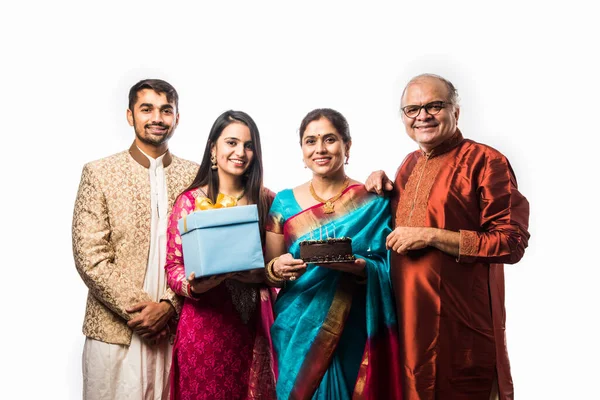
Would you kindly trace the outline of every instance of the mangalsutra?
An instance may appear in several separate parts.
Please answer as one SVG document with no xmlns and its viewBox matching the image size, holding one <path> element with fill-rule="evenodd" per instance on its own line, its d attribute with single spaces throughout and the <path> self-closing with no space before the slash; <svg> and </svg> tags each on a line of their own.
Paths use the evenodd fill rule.
<svg viewBox="0 0 600 400">
<path fill-rule="evenodd" d="M 346 177 L 343 185 L 339 192 L 328 200 L 323 199 L 318 196 L 315 191 L 312 184 L 312 179 L 309 185 L 309 189 L 311 194 L 313 198 L 321 203 L 324 203 L 324 213 L 329 214 L 334 213 L 334 202 L 338 200 L 342 196 L 343 192 L 349 185 L 350 181 L 348 177 Z"/>
</svg>

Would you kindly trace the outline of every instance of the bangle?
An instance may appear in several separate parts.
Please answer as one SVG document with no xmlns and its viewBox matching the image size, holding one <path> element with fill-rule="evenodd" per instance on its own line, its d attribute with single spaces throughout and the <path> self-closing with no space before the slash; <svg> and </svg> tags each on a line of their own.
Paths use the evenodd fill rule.
<svg viewBox="0 0 600 400">
<path fill-rule="evenodd" d="M 193 292 L 192 288 L 192 284 L 188 280 L 184 278 L 185 279 L 182 283 L 182 288 L 185 296 L 195 299 L 200 294 L 198 293 Z M 187 295 L 186 293 L 187 291 Z"/>
<path fill-rule="evenodd" d="M 274 265 L 274 264 L 279 258 L 280 257 L 275 257 L 265 266 L 266 276 L 268 282 L 274 285 L 280 285 L 284 283 L 285 279 L 284 278 L 280 278 L 276 276 L 273 269 Z"/>
<path fill-rule="evenodd" d="M 182 287 L 184 295 L 185 295 L 188 297 L 192 297 L 193 295 L 193 294 L 190 282 L 186 279 L 184 277 L 184 279 L 182 282 Z"/>
</svg>

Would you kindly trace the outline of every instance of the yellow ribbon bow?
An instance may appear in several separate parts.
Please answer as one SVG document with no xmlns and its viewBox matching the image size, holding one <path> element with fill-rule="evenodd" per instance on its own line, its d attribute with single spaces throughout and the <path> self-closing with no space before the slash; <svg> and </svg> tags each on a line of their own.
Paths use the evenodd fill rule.
<svg viewBox="0 0 600 400">
<path fill-rule="evenodd" d="M 195 200 L 195 207 L 194 211 L 214 209 L 233 207 L 237 205 L 238 199 L 232 196 L 219 193 L 217 197 L 215 204 L 209 198 L 203 197 L 197 197 Z M 187 224 L 187 214 L 183 218 L 183 222 L 184 226 L 183 233 L 188 233 Z"/>
<path fill-rule="evenodd" d="M 215 209 L 222 208 L 233 207 L 237 205 L 237 200 L 235 197 L 219 193 L 217 197 L 215 204 L 209 198 L 203 197 L 199 197 L 195 199 L 195 211 L 202 210 Z"/>
</svg>

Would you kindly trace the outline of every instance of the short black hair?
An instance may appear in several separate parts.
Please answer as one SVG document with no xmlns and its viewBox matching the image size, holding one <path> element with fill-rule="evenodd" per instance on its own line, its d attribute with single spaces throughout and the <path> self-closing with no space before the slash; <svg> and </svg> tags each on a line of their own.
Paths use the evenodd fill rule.
<svg viewBox="0 0 600 400">
<path fill-rule="evenodd" d="M 177 113 L 179 109 L 178 104 L 178 94 L 174 87 L 166 81 L 159 79 L 144 79 L 132 86 L 129 92 L 129 110 L 134 111 L 133 109 L 136 103 L 138 98 L 138 94 L 141 90 L 148 89 L 154 90 L 155 92 L 160 94 L 164 93 L 166 95 L 168 103 L 174 103 Z"/>
</svg>

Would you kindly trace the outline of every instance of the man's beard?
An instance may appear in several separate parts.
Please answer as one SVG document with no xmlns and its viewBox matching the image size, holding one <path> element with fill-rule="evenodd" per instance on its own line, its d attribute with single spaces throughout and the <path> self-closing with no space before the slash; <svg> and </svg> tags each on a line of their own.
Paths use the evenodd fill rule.
<svg viewBox="0 0 600 400">
<path fill-rule="evenodd" d="M 138 132 L 138 128 L 134 129 L 137 138 L 142 142 L 151 146 L 157 147 L 167 142 L 173 134 L 174 128 L 168 126 L 163 124 L 148 124 L 143 127 L 142 133 Z M 163 135 L 154 135 L 146 133 L 146 129 L 152 126 L 158 126 L 167 130 L 167 132 Z M 135 127 L 135 121 L 134 124 Z"/>
</svg>

